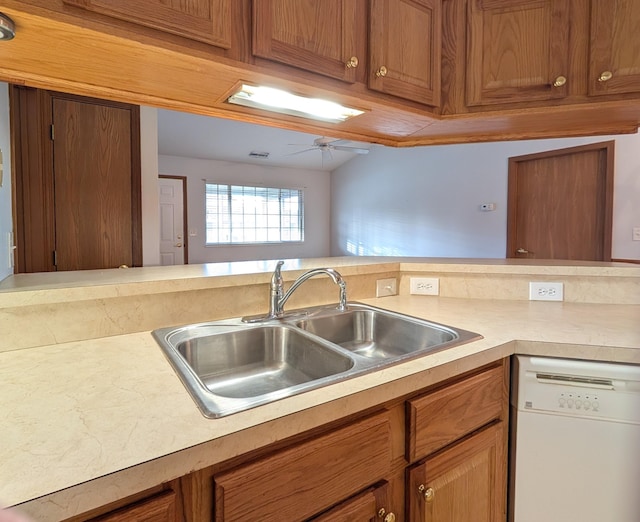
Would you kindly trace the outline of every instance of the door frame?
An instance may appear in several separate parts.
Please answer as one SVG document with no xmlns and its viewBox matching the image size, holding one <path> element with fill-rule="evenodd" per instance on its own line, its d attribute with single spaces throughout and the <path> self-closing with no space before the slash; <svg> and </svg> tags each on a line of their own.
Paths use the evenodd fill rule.
<svg viewBox="0 0 640 522">
<path fill-rule="evenodd" d="M 187 177 L 185 176 L 171 175 L 159 174 L 157 179 L 173 179 L 182 181 L 183 197 L 183 234 L 184 242 L 183 240 L 184 250 L 184 264 L 189 264 L 189 253 L 188 246 L 189 242 L 188 229 L 188 213 L 187 200 L 188 202 L 187 193 Z"/>
<path fill-rule="evenodd" d="M 507 228 L 507 241 L 506 258 L 516 258 L 511 255 L 516 249 L 517 186 L 518 164 L 522 162 L 591 151 L 605 151 L 605 188 L 603 197 L 604 211 L 604 231 L 602 239 L 603 245 L 603 261 L 611 261 L 612 251 L 613 196 L 615 140 L 600 142 L 579 146 L 553 150 L 513 157 L 509 157 L 508 170 Z"/>
</svg>

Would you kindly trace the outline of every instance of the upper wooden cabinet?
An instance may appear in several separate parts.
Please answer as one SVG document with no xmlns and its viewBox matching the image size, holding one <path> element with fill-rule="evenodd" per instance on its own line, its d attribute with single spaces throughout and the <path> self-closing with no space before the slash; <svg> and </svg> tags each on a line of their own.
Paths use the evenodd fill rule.
<svg viewBox="0 0 640 522">
<path fill-rule="evenodd" d="M 253 51 L 254 55 L 352 83 L 356 81 L 356 69 L 363 58 L 357 54 L 358 47 L 356 41 L 357 7 L 356 0 L 253 0 Z"/>
<path fill-rule="evenodd" d="M 226 49 L 231 48 L 232 34 L 232 0 L 78 0 L 63 0 L 63 3 L 130 22 L 211 44 Z"/>
<path fill-rule="evenodd" d="M 640 92 L 640 3 L 636 0 L 593 0 L 591 4 L 591 24 L 589 78 L 589 95 L 598 95 L 631 93 Z"/>
<path fill-rule="evenodd" d="M 567 94 L 567 78 L 569 74 L 569 25 L 570 19 L 569 0 L 468 0 L 467 31 L 466 103 L 470 106 L 564 98 Z"/>
<path fill-rule="evenodd" d="M 434 106 L 440 105 L 441 45 L 442 13 L 442 0 L 370 0 L 369 61 L 369 88 L 403 98 Z"/>
</svg>

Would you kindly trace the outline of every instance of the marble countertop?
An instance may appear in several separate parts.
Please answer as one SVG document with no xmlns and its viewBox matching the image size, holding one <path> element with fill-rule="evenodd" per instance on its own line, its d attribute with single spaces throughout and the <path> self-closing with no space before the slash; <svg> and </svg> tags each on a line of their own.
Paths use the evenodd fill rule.
<svg viewBox="0 0 640 522">
<path fill-rule="evenodd" d="M 0 353 L 0 416 L 4 419 L 0 437 L 0 504 L 17 505 L 40 520 L 54 520 L 75 514 L 247 451 L 410 392 L 447 377 L 516 353 L 527 353 L 640 364 L 640 305 L 629 305 L 465 299 L 406 295 L 362 300 L 366 303 L 481 333 L 483 339 L 221 419 L 204 418 L 148 331 Z"/>
</svg>

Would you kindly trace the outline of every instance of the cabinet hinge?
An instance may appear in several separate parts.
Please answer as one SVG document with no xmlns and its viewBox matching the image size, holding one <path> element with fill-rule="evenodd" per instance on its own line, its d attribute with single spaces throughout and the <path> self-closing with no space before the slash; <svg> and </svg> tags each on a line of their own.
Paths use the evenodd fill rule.
<svg viewBox="0 0 640 522">
<path fill-rule="evenodd" d="M 55 139 L 55 135 L 54 126 L 52 123 L 50 126 L 50 139 L 53 140 Z"/>
</svg>

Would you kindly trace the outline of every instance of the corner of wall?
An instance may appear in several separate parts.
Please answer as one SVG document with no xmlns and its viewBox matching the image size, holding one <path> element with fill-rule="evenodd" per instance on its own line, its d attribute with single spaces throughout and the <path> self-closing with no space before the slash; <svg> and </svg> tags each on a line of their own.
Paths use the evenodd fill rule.
<svg viewBox="0 0 640 522">
<path fill-rule="evenodd" d="M 13 253 L 10 247 L 13 241 L 12 201 L 11 178 L 12 167 L 10 133 L 9 98 L 9 87 L 7 83 L 0 82 L 0 150 L 2 157 L 2 162 L 0 166 L 2 170 L 0 188 L 0 281 L 13 274 Z"/>
</svg>

